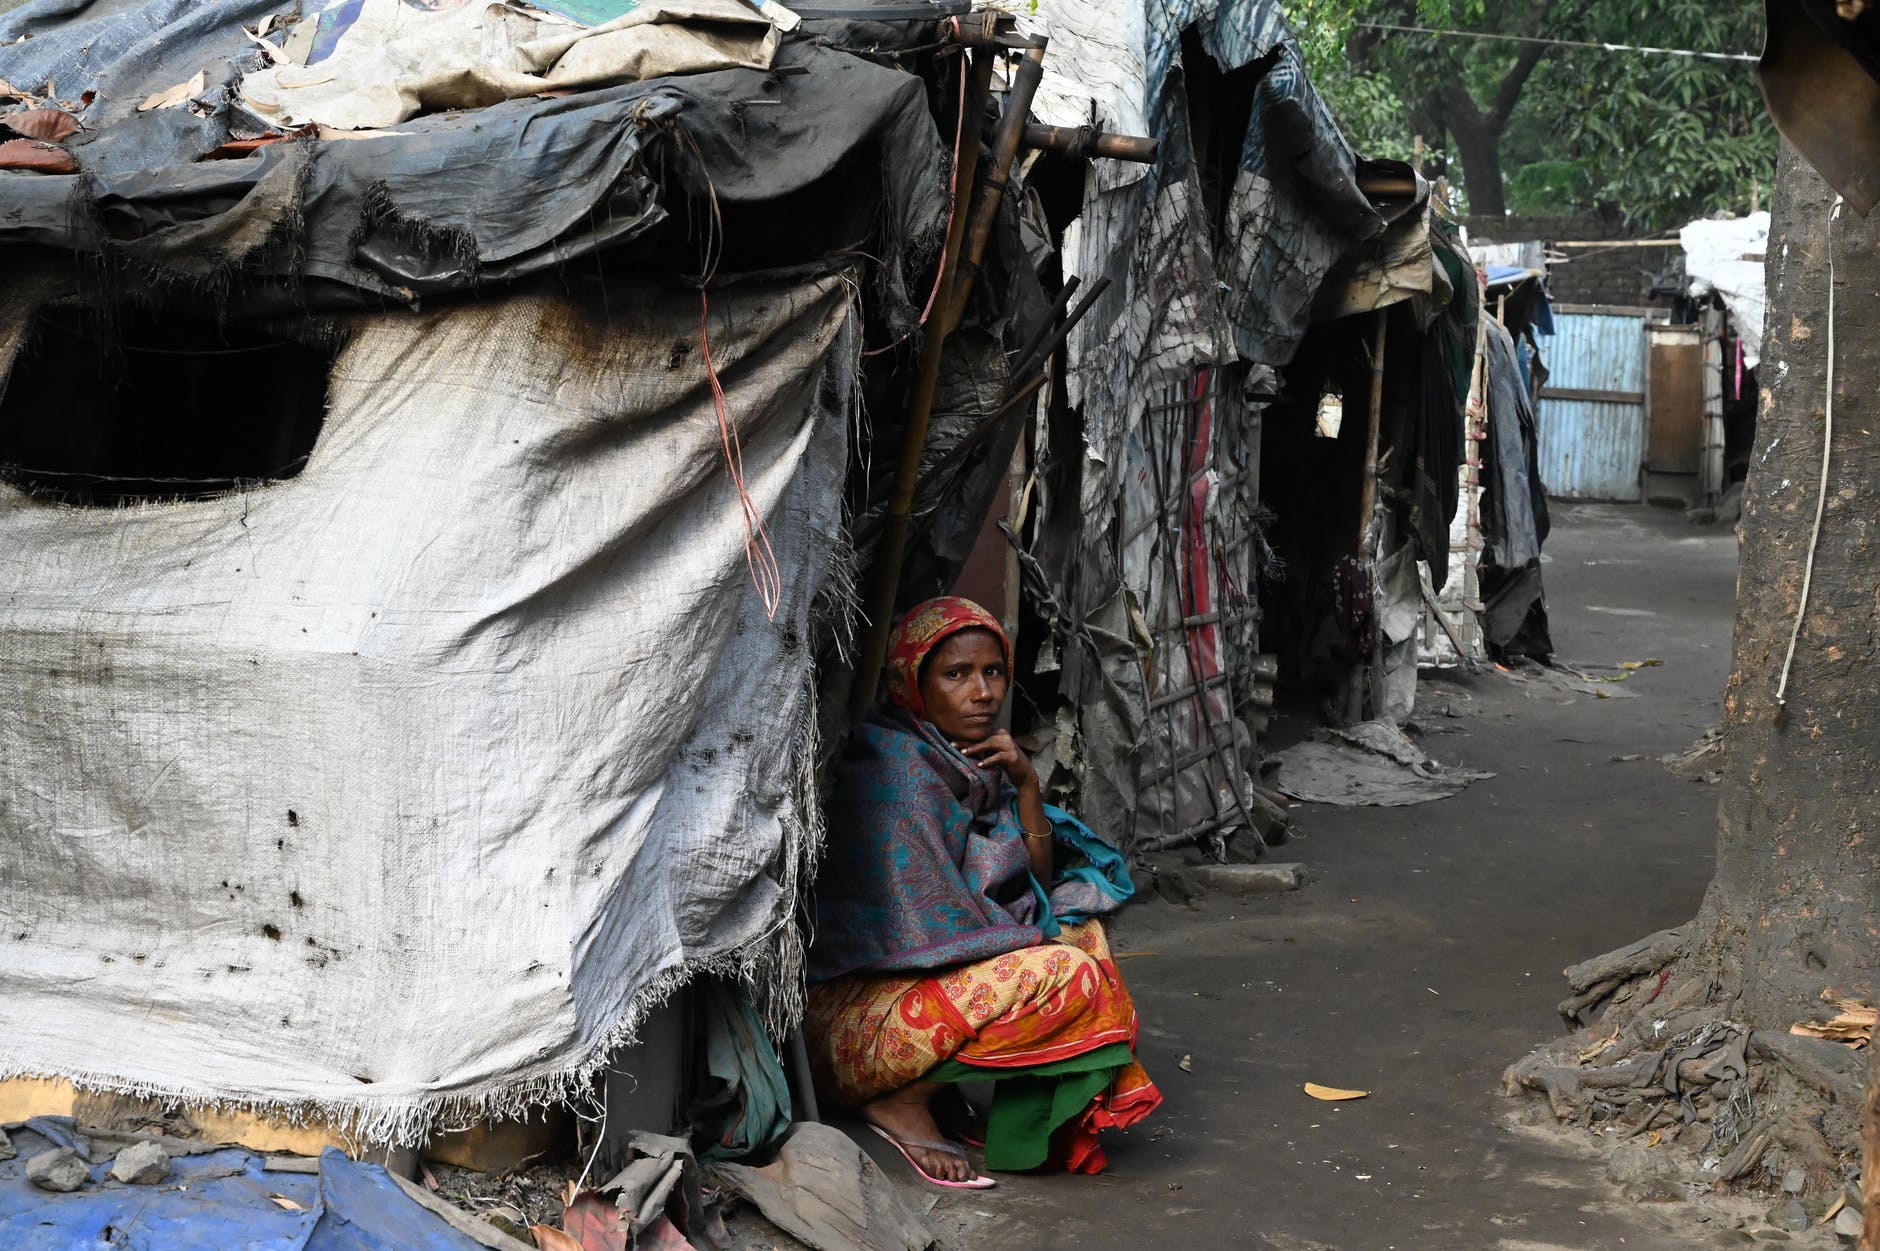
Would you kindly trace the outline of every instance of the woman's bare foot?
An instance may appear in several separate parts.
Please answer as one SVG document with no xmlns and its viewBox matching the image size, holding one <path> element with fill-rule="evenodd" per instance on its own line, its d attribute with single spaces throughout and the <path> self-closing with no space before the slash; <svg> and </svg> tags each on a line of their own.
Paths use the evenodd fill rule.
<svg viewBox="0 0 1880 1251">
<path fill-rule="evenodd" d="M 862 1106 L 858 1112 L 864 1120 L 893 1136 L 924 1171 L 938 1180 L 961 1182 L 971 1180 L 975 1175 L 963 1154 L 952 1154 L 915 1145 L 920 1142 L 944 1142 L 945 1140 L 928 1107 L 940 1085 L 936 1083 L 922 1081 L 881 1096 Z"/>
</svg>

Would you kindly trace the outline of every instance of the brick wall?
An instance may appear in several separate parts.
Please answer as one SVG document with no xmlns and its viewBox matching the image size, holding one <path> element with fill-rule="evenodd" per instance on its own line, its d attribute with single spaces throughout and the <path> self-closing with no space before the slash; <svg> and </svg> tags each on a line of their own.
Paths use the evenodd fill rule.
<svg viewBox="0 0 1880 1251">
<path fill-rule="evenodd" d="M 1555 303 L 1638 305 L 1652 303 L 1649 296 L 1653 273 L 1681 265 L 1681 251 L 1674 247 L 1592 249 L 1578 248 L 1556 250 L 1567 259 L 1550 265 L 1549 291 Z M 1514 243 L 1537 239 L 1550 243 L 1636 239 L 1644 236 L 1642 231 L 1590 218 L 1559 216 L 1496 217 L 1468 216 L 1464 220 L 1471 242 Z"/>
</svg>

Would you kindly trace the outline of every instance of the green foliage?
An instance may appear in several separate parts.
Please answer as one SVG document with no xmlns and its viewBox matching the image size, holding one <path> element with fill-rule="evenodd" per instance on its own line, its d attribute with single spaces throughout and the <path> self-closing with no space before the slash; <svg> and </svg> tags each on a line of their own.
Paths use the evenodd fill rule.
<svg viewBox="0 0 1880 1251">
<path fill-rule="evenodd" d="M 1312 76 L 1355 147 L 1366 154 L 1404 158 L 1416 133 L 1425 136 L 1427 167 L 1456 176 L 1482 199 L 1488 189 L 1459 167 L 1457 135 L 1473 128 L 1477 140 L 1498 148 L 1508 209 L 1521 212 L 1597 212 L 1656 229 L 1719 209 L 1747 209 L 1753 181 L 1766 192 L 1773 176 L 1776 139 L 1748 63 L 1585 48 L 1550 47 L 1524 82 L 1505 122 L 1494 120 L 1492 104 L 1516 68 L 1523 44 L 1500 40 L 1473 40 L 1370 29 L 1369 22 L 1728 52 L 1759 46 L 1761 5 L 1754 0 L 1569 0 L 1491 5 L 1485 0 L 1286 0 Z"/>
<path fill-rule="evenodd" d="M 1537 161 L 1520 166 L 1509 173 L 1506 182 L 1507 206 L 1510 213 L 1518 215 L 1561 215 L 1573 213 L 1591 202 L 1591 179 L 1582 165 L 1574 161 L 1557 159 Z"/>
</svg>

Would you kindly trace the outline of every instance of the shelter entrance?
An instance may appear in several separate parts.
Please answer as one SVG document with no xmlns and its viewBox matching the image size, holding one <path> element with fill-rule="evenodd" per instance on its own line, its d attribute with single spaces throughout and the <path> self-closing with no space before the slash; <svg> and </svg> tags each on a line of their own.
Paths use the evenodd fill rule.
<svg viewBox="0 0 1880 1251">
<path fill-rule="evenodd" d="M 59 305 L 37 311 L 10 374 L 0 386 L 0 478 L 36 496 L 76 505 L 113 506 L 145 501 L 204 499 L 262 481 L 294 478 L 306 464 L 325 418 L 328 371 L 337 346 L 311 346 L 253 324 L 234 324 L 137 308 Z"/>
</svg>

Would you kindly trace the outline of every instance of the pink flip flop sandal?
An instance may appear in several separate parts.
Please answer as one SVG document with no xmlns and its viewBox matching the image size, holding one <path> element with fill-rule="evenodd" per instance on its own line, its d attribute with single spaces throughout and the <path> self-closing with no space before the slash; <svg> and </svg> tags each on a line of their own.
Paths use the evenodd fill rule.
<svg viewBox="0 0 1880 1251">
<path fill-rule="evenodd" d="M 939 1152 L 965 1159 L 965 1151 L 956 1144 L 949 1142 L 932 1142 L 920 1139 L 901 1139 L 878 1126 L 869 1123 L 868 1128 L 895 1147 L 911 1167 L 927 1182 L 945 1188 L 981 1190 L 996 1187 L 997 1180 L 980 1174 L 967 1181 L 949 1181 L 935 1177 L 924 1170 L 909 1151 L 908 1147 Z"/>
</svg>

